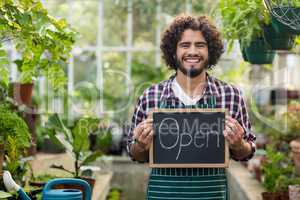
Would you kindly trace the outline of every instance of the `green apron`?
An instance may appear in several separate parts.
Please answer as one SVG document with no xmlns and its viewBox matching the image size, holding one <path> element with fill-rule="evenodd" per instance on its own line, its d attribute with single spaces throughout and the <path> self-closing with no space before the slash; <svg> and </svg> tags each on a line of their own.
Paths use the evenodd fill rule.
<svg viewBox="0 0 300 200">
<path fill-rule="evenodd" d="M 226 168 L 153 168 L 151 171 L 148 184 L 147 195 L 146 199 L 149 200 L 206 200 L 229 200 L 229 195 L 227 183 Z M 215 108 L 216 102 L 215 98 L 208 99 L 207 104 L 199 105 L 198 104 L 198 108 Z M 194 106 L 184 107 L 187 108 L 197 108 Z M 160 106 L 160 108 L 166 108 L 166 106 Z"/>
</svg>

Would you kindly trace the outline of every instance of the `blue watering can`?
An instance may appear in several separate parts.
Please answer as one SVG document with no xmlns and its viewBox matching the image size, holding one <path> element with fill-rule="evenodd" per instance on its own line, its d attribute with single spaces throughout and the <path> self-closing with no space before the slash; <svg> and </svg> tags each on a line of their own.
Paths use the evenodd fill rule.
<svg viewBox="0 0 300 200">
<path fill-rule="evenodd" d="M 83 195 L 80 189 L 53 189 L 58 185 L 74 185 L 83 187 L 85 195 L 85 200 L 91 200 L 91 188 L 89 184 L 85 181 L 81 179 L 67 178 L 56 178 L 58 179 L 53 179 L 46 183 L 46 184 L 43 189 L 42 194 L 42 200 L 81 200 L 83 199 Z M 4 171 L 3 176 L 3 181 L 6 187 L 9 191 L 13 190 L 17 191 L 19 195 L 22 200 L 31 200 L 30 198 L 19 185 L 16 184 L 8 171 Z"/>
<path fill-rule="evenodd" d="M 57 185 L 77 185 L 83 187 L 85 192 L 85 200 L 90 200 L 91 198 L 91 189 L 89 184 L 85 181 L 81 179 L 67 178 L 57 178 L 59 179 L 55 179 L 51 180 L 44 186 L 42 194 L 42 200 L 81 200 L 83 199 L 81 190 L 77 189 L 52 189 Z"/>
</svg>

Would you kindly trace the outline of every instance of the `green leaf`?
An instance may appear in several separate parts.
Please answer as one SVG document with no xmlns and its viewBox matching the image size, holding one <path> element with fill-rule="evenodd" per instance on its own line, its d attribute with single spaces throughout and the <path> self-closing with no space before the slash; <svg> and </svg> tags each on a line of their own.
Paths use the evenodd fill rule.
<svg viewBox="0 0 300 200">
<path fill-rule="evenodd" d="M 9 193 L 2 191 L 0 191 L 0 199 L 7 199 L 11 197 L 13 196 Z"/>
<path fill-rule="evenodd" d="M 82 165 L 86 165 L 90 163 L 95 161 L 95 160 L 103 155 L 103 153 L 101 151 L 97 151 L 92 153 L 84 159 L 81 164 Z"/>
<path fill-rule="evenodd" d="M 88 129 L 88 121 L 85 119 L 80 119 L 76 124 L 73 130 L 72 129 L 72 134 L 74 139 L 73 142 L 74 152 L 77 153 L 81 152 L 82 151 L 86 151 L 89 149 L 89 145 L 88 134 L 89 134 Z"/>
<path fill-rule="evenodd" d="M 47 132 L 48 135 L 50 139 L 54 144 L 59 145 L 63 145 L 63 143 L 59 142 L 61 141 L 57 139 L 55 131 L 53 130 L 48 129 Z"/>
<path fill-rule="evenodd" d="M 50 129 L 52 129 L 56 131 L 63 132 L 65 134 L 67 141 L 71 143 L 73 142 L 72 135 L 70 132 L 70 130 L 66 128 L 62 121 L 61 120 L 57 113 L 56 113 L 52 115 L 51 115 L 48 120 L 46 124 L 46 127 Z"/>
</svg>

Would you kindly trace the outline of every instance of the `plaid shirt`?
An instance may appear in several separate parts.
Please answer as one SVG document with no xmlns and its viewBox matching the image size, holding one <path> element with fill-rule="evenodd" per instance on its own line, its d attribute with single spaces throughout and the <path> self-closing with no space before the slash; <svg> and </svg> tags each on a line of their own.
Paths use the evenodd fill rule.
<svg viewBox="0 0 300 200">
<path fill-rule="evenodd" d="M 255 152 L 256 146 L 254 142 L 256 138 L 251 130 L 251 126 L 246 108 L 245 102 L 242 95 L 240 90 L 233 86 L 229 84 L 223 82 L 207 74 L 206 79 L 206 87 L 204 91 L 204 95 L 199 100 L 196 104 L 201 105 L 209 104 L 212 96 L 215 97 L 216 102 L 214 102 L 216 108 L 226 108 L 231 117 L 235 119 L 240 123 L 244 130 L 244 139 L 251 144 L 252 150 L 252 154 L 241 160 L 239 160 L 233 157 L 231 153 L 230 154 L 232 159 L 239 161 L 246 161 L 253 157 Z M 153 85 L 144 91 L 144 93 L 139 97 L 132 119 L 132 121 L 128 136 L 127 147 L 129 153 L 129 148 L 133 141 L 133 131 L 137 125 L 145 119 L 146 119 L 149 111 L 154 108 L 160 108 L 162 104 L 169 108 L 184 108 L 185 106 L 174 94 L 172 87 L 172 82 L 176 75 L 172 75 L 169 79 L 157 84 Z"/>
</svg>

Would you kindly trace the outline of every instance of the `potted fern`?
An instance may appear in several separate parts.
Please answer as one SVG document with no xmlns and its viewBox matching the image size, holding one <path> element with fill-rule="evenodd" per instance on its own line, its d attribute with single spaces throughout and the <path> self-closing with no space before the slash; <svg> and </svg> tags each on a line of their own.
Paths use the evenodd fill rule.
<svg viewBox="0 0 300 200">
<path fill-rule="evenodd" d="M 66 80 L 64 72 L 64 68 L 75 40 L 75 33 L 63 19 L 58 20 L 49 15 L 39 0 L 32 0 L 28 1 L 18 0 L 7 0 L 0 3 L 0 50 L 0 58 L 1 59 L 7 58 L 3 44 L 9 40 L 13 48 L 17 51 L 21 58 L 13 61 L 18 67 L 20 74 L 20 83 L 12 84 L 15 88 L 14 95 L 16 101 L 23 104 L 30 105 L 33 84 L 36 79 L 41 75 L 45 76 L 50 82 L 55 91 L 64 87 Z M 0 62 L 0 70 L 2 82 L 8 85 L 8 64 L 7 60 L 4 62 Z M 24 92 L 21 91 L 25 88 Z"/>
</svg>

